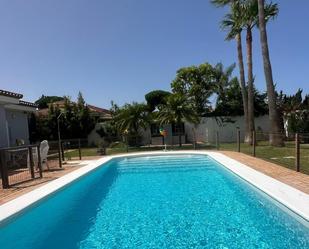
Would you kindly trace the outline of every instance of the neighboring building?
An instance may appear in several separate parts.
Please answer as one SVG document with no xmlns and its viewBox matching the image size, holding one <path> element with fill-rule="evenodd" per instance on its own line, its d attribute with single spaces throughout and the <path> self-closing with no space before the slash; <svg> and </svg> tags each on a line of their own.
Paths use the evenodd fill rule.
<svg viewBox="0 0 309 249">
<path fill-rule="evenodd" d="M 112 119 L 111 113 L 109 110 L 95 106 L 87 104 L 86 104 L 89 109 L 90 113 L 90 114 L 95 120 L 96 124 L 94 129 L 89 133 L 87 138 L 88 140 L 89 145 L 95 145 L 99 144 L 102 139 L 96 131 L 101 128 L 104 124 L 104 122 L 108 121 Z M 60 100 L 62 101 L 57 101 L 49 104 L 49 107 L 52 105 L 55 107 L 59 108 L 60 110 L 64 110 L 65 104 L 65 100 Z M 45 108 L 44 109 L 40 109 L 37 113 L 38 115 L 42 117 L 46 117 L 48 116 L 49 108 Z M 71 102 L 73 104 L 72 105 L 77 103 Z"/>
<path fill-rule="evenodd" d="M 109 110 L 98 107 L 92 105 L 86 104 L 92 116 L 95 118 L 96 122 L 102 122 L 107 120 L 111 120 L 111 113 Z M 54 106 L 52 107 L 57 107 L 61 110 L 63 110 L 65 105 L 65 100 L 60 100 L 62 101 L 57 101 L 49 104 L 49 107 L 52 105 Z M 49 108 L 48 108 L 43 108 L 45 109 L 41 109 L 36 113 L 40 116 L 48 116 Z M 74 102 L 70 102 L 70 103 L 75 104 Z"/>
<path fill-rule="evenodd" d="M 36 111 L 37 107 L 35 104 L 21 100 L 24 96 L 21 94 L 12 92 L 4 90 L 0 90 L 0 147 L 7 147 L 14 146 L 18 143 L 22 141 L 26 144 L 29 144 L 29 135 L 28 118 L 30 113 Z"/>
<path fill-rule="evenodd" d="M 196 125 L 192 124 L 186 122 L 179 126 L 175 125 L 165 125 L 161 127 L 167 131 L 167 136 L 164 142 L 168 145 L 174 144 L 175 145 L 179 143 L 179 135 L 181 135 L 181 139 L 182 143 L 191 143 L 195 141 L 203 143 L 215 143 L 216 139 L 216 135 L 218 131 L 220 142 L 226 142 L 224 143 L 235 142 L 237 139 L 237 130 L 240 129 L 241 140 L 244 140 L 244 116 L 236 116 L 234 117 L 205 117 L 201 118 L 200 123 Z M 158 125 L 153 125 L 149 128 L 141 131 L 142 139 L 142 144 L 145 145 L 151 144 L 154 145 L 163 145 L 163 139 L 159 132 L 160 126 Z M 255 118 L 255 127 L 258 132 L 269 132 L 269 119 L 268 115 L 264 115 Z"/>
</svg>

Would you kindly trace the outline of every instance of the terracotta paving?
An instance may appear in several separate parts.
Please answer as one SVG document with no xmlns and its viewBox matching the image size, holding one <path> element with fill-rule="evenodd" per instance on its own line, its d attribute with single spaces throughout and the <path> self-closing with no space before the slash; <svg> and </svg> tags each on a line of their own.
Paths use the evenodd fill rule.
<svg viewBox="0 0 309 249">
<path fill-rule="evenodd" d="M 308 194 L 309 194 L 309 175 L 297 172 L 270 162 L 241 153 L 229 151 L 219 151 L 229 157 L 238 161 L 252 168 L 280 181 Z"/>
<path fill-rule="evenodd" d="M 43 178 L 37 178 L 33 180 L 29 180 L 12 186 L 8 189 L 2 189 L 1 178 L 0 181 L 0 205 L 13 199 L 17 197 L 43 185 L 64 175 L 77 169 L 87 164 L 82 163 L 84 162 L 88 164 L 89 160 L 95 160 L 101 157 L 85 157 L 82 161 L 76 160 L 77 161 L 70 160 L 68 164 L 64 164 L 62 168 L 59 168 L 58 165 L 54 165 L 50 162 L 50 170 L 43 171 Z M 23 171 L 20 175 L 25 173 Z M 21 176 L 18 178 L 22 180 Z M 27 179 L 29 178 L 24 178 Z"/>
</svg>

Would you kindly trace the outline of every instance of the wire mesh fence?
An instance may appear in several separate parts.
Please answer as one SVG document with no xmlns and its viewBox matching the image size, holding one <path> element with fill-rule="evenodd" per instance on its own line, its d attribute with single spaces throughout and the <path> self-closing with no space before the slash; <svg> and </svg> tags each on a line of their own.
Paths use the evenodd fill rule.
<svg viewBox="0 0 309 249">
<path fill-rule="evenodd" d="M 0 169 L 1 175 L 0 184 L 3 188 L 7 188 L 16 184 L 27 181 L 42 177 L 42 162 L 41 157 L 40 150 L 38 145 L 31 145 L 27 146 L 22 146 L 7 148 L 0 149 Z"/>
<path fill-rule="evenodd" d="M 309 175 L 309 134 L 297 134 L 291 133 L 287 134 L 279 133 L 254 132 L 254 142 L 250 143 L 244 141 L 244 138 L 235 137 L 234 141 L 230 142 L 219 142 L 219 150 L 235 151 L 240 152 L 275 163 L 281 165 L 290 169 L 298 171 Z M 270 141 L 272 140 L 281 141 L 276 145 L 272 145 Z"/>
<path fill-rule="evenodd" d="M 16 184 L 41 177 L 45 170 L 52 170 L 61 168 L 63 165 L 75 162 L 84 159 L 94 159 L 101 156 L 106 155 L 122 154 L 134 152 L 168 150 L 166 151 L 179 150 L 216 150 L 240 152 L 263 159 L 309 175 L 309 134 L 275 134 L 263 132 L 254 132 L 252 143 L 245 142 L 243 134 L 238 130 L 228 142 L 224 141 L 219 132 L 213 133 L 212 140 L 204 141 L 194 140 L 189 141 L 185 135 L 174 136 L 168 140 L 168 139 L 162 136 L 151 137 L 146 139 L 138 135 L 125 135 L 106 138 L 97 143 L 92 143 L 86 139 L 69 139 L 58 141 L 48 141 L 48 151 L 44 160 L 39 160 L 42 144 L 31 145 L 0 149 L 0 160 L 1 182 L 3 186 L 8 186 Z M 283 142 L 280 146 L 271 145 L 270 139 L 277 139 Z"/>
</svg>

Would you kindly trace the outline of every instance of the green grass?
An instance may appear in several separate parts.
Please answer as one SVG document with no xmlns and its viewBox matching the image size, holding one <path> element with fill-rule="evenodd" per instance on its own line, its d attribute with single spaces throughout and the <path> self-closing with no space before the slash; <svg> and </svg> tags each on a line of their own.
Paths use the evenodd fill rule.
<svg viewBox="0 0 309 249">
<path fill-rule="evenodd" d="M 278 164 L 294 170 L 296 169 L 295 164 L 295 144 L 292 142 L 286 142 L 284 147 L 275 147 L 271 146 L 265 141 L 260 141 L 256 147 L 256 157 L 264 159 Z M 309 174 L 309 146 L 304 144 L 300 146 L 300 170 L 304 173 Z M 241 152 L 251 155 L 253 155 L 253 149 L 251 145 L 245 144 L 241 144 L 241 149 L 240 147 Z M 232 143 L 228 144 L 220 144 L 220 150 L 231 150 L 236 151 L 237 147 L 236 143 Z"/>
<path fill-rule="evenodd" d="M 286 142 L 285 147 L 277 147 L 269 146 L 267 141 L 259 141 L 256 147 L 256 157 L 264 159 L 294 170 L 295 170 L 295 148 L 293 142 Z M 300 145 L 300 168 L 303 173 L 309 174 L 309 144 L 305 145 Z M 137 152 L 158 150 L 162 150 L 164 146 L 160 147 L 146 147 L 130 147 L 128 152 Z M 126 147 L 122 145 L 111 148 L 107 148 L 107 155 L 111 155 L 115 154 L 126 153 Z M 82 157 L 97 156 L 97 148 L 83 148 L 81 151 Z M 237 143 L 221 143 L 219 149 L 222 150 L 237 151 Z M 246 154 L 252 155 L 253 151 L 252 146 L 242 143 L 240 147 L 242 152 Z M 194 149 L 192 145 L 185 145 L 180 148 L 180 147 L 176 145 L 174 146 L 168 146 L 167 150 L 177 150 Z M 79 154 L 78 150 L 74 150 L 69 152 L 65 152 L 65 157 L 69 159 L 72 158 L 78 158 Z M 203 149 L 214 150 L 217 148 L 212 145 L 199 145 L 197 149 Z"/>
</svg>

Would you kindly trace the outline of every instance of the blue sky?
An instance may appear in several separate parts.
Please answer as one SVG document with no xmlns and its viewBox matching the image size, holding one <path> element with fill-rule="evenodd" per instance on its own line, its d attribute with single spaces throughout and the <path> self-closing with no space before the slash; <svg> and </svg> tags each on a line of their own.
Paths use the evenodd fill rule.
<svg viewBox="0 0 309 249">
<path fill-rule="evenodd" d="M 109 108 L 111 99 L 120 104 L 133 101 L 143 101 L 145 93 L 155 89 L 168 90 L 178 68 L 185 66 L 195 65 L 205 62 L 215 63 L 222 62 L 227 66 L 236 61 L 235 43 L 224 41 L 225 33 L 220 31 L 219 23 L 225 12 L 225 9 L 216 9 L 206 0 L 43 0 L 1 0 L 0 8 L 0 88 L 23 93 L 25 99 L 33 101 L 42 95 L 70 95 L 74 100 L 79 90 L 83 93 L 88 103 Z M 305 93 L 309 93 L 308 64 L 309 55 L 308 0 L 298 0 L 296 5 L 292 0 L 280 0 L 280 12 L 278 18 L 268 25 L 269 42 L 274 76 L 277 88 L 293 94 L 298 88 L 303 88 Z M 254 36 L 254 72 L 257 86 L 261 91 L 265 91 L 265 85 L 258 33 L 255 29 Z"/>
</svg>

